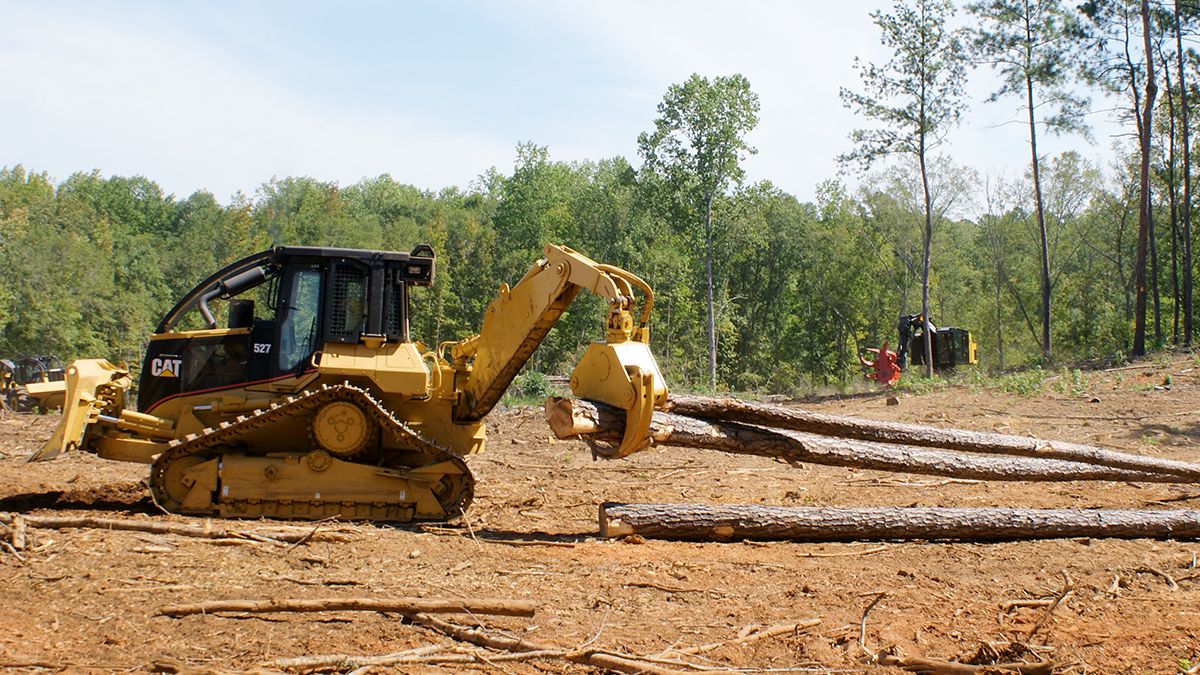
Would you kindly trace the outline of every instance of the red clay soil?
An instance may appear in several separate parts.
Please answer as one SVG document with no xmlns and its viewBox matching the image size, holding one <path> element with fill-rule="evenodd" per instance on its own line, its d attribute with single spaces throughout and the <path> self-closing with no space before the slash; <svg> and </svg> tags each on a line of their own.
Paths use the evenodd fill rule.
<svg viewBox="0 0 1200 675">
<path fill-rule="evenodd" d="M 583 443 L 553 441 L 539 409 L 496 411 L 489 420 L 489 449 L 470 460 L 479 482 L 467 521 L 432 527 L 388 527 L 359 524 L 326 525 L 340 536 L 287 547 L 258 542 L 236 543 L 125 531 L 32 529 L 25 552 L 0 551 L 0 671 L 143 672 L 168 664 L 201 672 L 276 671 L 275 659 L 317 654 L 380 655 L 426 645 L 462 646 L 393 615 L 374 613 L 155 616 L 162 605 L 220 599 L 364 597 L 511 598 L 537 602 L 534 618 L 460 617 L 454 620 L 567 650 L 582 645 L 643 656 L 733 639 L 747 627 L 821 619 L 810 631 L 715 649 L 688 661 L 713 667 L 800 672 L 902 672 L 863 661 L 866 650 L 946 660 L 1050 659 L 1072 673 L 1179 673 L 1200 661 L 1200 543 L 1179 541 L 1059 540 L 984 544 L 908 542 L 818 543 L 686 543 L 597 539 L 597 507 L 605 501 L 801 505 L 1200 508 L 1200 486 L 1109 483 L 982 483 L 827 467 L 794 467 L 760 458 L 674 448 L 654 448 L 624 460 L 594 462 Z M 1200 462 L 1200 367 L 1190 354 L 1119 370 L 1085 372 L 1082 384 L 1053 382 L 1033 397 L 959 386 L 923 395 L 904 394 L 896 407 L 877 395 L 795 404 L 825 412 L 1071 440 L 1147 455 Z M 57 418 L 4 413 L 0 418 L 0 511 L 196 523 L 156 511 L 142 483 L 146 467 L 76 454 L 32 465 L 23 461 L 51 431 Z M 405 666 L 394 672 L 591 672 L 588 667 L 545 658 L 526 662 Z M 1004 608 L 1009 601 L 1055 598 L 1066 573 L 1075 587 L 1031 638 L 1027 637 L 1046 613 L 1045 606 Z M 864 611 L 880 591 L 887 594 L 866 614 L 865 650 L 859 641 Z M 221 527 L 252 528 L 281 523 L 219 521 Z"/>
</svg>

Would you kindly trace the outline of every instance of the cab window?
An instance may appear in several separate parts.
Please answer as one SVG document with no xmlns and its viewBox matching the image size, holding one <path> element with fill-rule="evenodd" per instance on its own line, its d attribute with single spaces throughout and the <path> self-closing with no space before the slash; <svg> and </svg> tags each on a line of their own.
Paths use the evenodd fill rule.
<svg viewBox="0 0 1200 675">
<path fill-rule="evenodd" d="M 277 314 L 279 322 L 279 334 L 278 367 L 281 372 L 292 371 L 314 352 L 321 296 L 321 272 L 316 269 L 301 269 L 293 272 L 286 283 Z"/>
</svg>

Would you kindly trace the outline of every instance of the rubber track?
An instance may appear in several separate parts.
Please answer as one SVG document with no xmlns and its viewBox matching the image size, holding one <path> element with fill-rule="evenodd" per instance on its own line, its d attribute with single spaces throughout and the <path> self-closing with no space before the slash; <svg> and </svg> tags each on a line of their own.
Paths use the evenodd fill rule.
<svg viewBox="0 0 1200 675">
<path fill-rule="evenodd" d="M 435 458 L 434 463 L 449 461 L 457 465 L 462 472 L 463 487 L 447 501 L 440 502 L 448 519 L 466 511 L 473 498 L 474 476 L 461 456 L 421 435 L 396 417 L 364 389 L 347 383 L 336 385 L 327 385 L 287 397 L 237 418 L 169 442 L 168 447 L 152 464 L 149 479 L 149 487 L 156 501 L 164 507 L 171 501 L 166 492 L 165 475 L 167 466 L 180 458 L 205 452 L 235 441 L 247 433 L 292 416 L 312 412 L 326 403 L 341 400 L 357 403 L 384 429 L 409 442 L 414 448 Z"/>
</svg>

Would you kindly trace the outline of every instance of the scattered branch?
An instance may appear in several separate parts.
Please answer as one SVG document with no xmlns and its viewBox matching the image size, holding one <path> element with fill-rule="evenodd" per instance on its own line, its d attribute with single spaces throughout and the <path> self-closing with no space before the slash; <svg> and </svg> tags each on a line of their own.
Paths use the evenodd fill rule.
<svg viewBox="0 0 1200 675">
<path fill-rule="evenodd" d="M 257 541 L 281 546 L 302 543 L 316 539 L 339 541 L 345 541 L 347 537 L 334 533 L 321 533 L 319 537 L 316 531 L 301 531 L 295 528 L 254 531 L 229 529 L 213 525 L 212 521 L 207 520 L 201 525 L 175 522 L 147 521 L 75 516 L 40 516 L 16 514 L 0 514 L 0 522 L 15 522 L 18 518 L 24 521 L 27 527 L 50 529 L 95 529 L 132 531 L 210 539 L 240 539 Z"/>
<path fill-rule="evenodd" d="M 352 611 L 392 612 L 406 614 L 427 613 L 466 613 L 529 617 L 535 613 L 535 604 L 528 601 L 496 599 L 462 600 L 431 600 L 419 598 L 402 598 L 385 600 L 366 598 L 335 598 L 314 600 L 288 599 L 250 600 L 226 600 L 164 606 L 157 611 L 159 615 L 175 617 L 222 612 L 255 613 L 297 612 Z"/>
<path fill-rule="evenodd" d="M 996 673 L 1017 673 L 1023 675 L 1054 675 L 1056 664 L 1050 661 L 1043 661 L 1035 663 L 1001 663 L 982 665 L 965 664 L 949 661 L 917 657 L 903 657 L 891 655 L 882 655 L 878 661 L 879 665 L 898 667 L 906 670 L 924 675 L 982 675 Z"/>
<path fill-rule="evenodd" d="M 1035 626 L 1030 630 L 1025 639 L 1027 642 L 1032 639 L 1037 632 L 1046 624 L 1057 607 L 1061 604 L 1064 599 L 1074 591 L 1073 583 L 1068 573 L 1065 570 L 1060 573 L 1063 579 L 1063 588 L 1048 607 L 1041 618 Z"/>
</svg>

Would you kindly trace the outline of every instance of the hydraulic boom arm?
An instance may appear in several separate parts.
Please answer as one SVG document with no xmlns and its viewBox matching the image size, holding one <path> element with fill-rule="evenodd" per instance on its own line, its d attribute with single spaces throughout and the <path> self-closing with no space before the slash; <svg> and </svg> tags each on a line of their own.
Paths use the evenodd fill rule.
<svg viewBox="0 0 1200 675">
<path fill-rule="evenodd" d="M 652 290 L 643 280 L 624 270 L 596 262 L 564 246 L 548 245 L 544 254 L 515 286 L 502 285 L 498 296 L 486 310 L 479 335 L 451 344 L 450 354 L 461 377 L 466 377 L 454 416 L 461 421 L 481 420 L 494 406 L 581 288 L 605 298 L 609 305 L 605 340 L 591 344 L 570 378 L 575 396 L 600 401 L 627 411 L 626 433 L 619 448 L 596 450 L 605 457 L 623 457 L 647 445 L 649 423 L 654 407 L 664 405 L 668 390 L 649 347 L 648 323 L 653 301 Z M 635 288 L 643 293 L 641 312 L 634 324 Z"/>
</svg>

